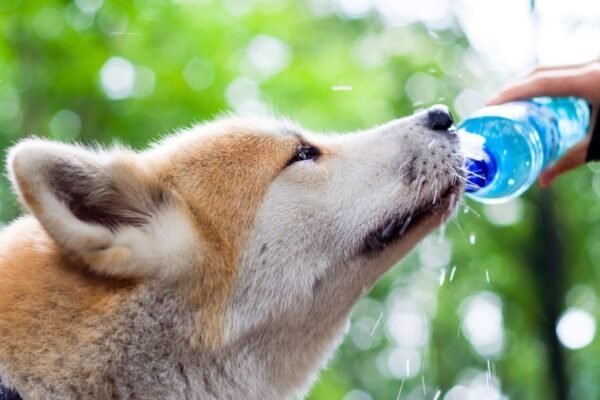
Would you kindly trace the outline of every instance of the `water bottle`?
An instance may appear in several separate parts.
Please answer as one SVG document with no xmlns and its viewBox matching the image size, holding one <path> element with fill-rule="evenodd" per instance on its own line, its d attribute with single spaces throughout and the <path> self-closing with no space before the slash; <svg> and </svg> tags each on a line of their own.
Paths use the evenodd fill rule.
<svg viewBox="0 0 600 400">
<path fill-rule="evenodd" d="M 483 108 L 467 118 L 457 126 L 462 150 L 466 160 L 465 164 L 467 181 L 466 188 L 467 196 L 484 203 L 501 203 L 520 195 L 532 185 L 542 170 L 558 159 L 566 150 L 579 141 L 587 134 L 590 122 L 590 111 L 587 101 L 572 97 L 558 98 L 540 97 L 524 101 L 518 101 Z"/>
</svg>

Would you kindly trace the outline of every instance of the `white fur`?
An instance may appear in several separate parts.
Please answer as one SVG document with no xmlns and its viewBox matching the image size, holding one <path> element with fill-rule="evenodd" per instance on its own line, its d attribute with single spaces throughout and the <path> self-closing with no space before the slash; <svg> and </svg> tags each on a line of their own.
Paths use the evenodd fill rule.
<svg viewBox="0 0 600 400">
<path fill-rule="evenodd" d="M 112 181 L 111 170 L 120 158 L 136 158 L 136 154 L 123 148 L 109 152 L 94 152 L 78 147 L 34 139 L 25 141 L 12 148 L 8 157 L 10 178 L 23 203 L 36 217 L 55 240 L 84 261 L 93 269 L 101 274 L 125 277 L 177 277 L 189 266 L 201 260 L 200 243 L 189 216 L 181 212 L 182 208 L 175 195 L 168 207 L 155 210 L 148 209 L 143 186 L 137 187 L 131 176 L 124 176 L 124 180 L 132 180 L 130 189 L 131 209 L 143 209 L 149 214 L 144 224 L 140 226 L 123 225 L 111 230 L 105 225 L 89 223 L 78 219 L 56 193 L 68 188 L 50 188 L 52 166 L 58 163 L 88 163 L 91 169 L 83 179 L 89 179 L 93 198 L 102 196 L 109 188 L 104 186 Z M 95 182 L 97 172 L 95 168 L 105 171 L 109 177 Z M 25 196 L 24 191 L 29 192 L 29 197 Z"/>
<path fill-rule="evenodd" d="M 423 113 L 362 132 L 344 135 L 315 135 L 308 132 L 300 132 L 310 143 L 332 149 L 334 156 L 324 155 L 322 162 L 303 161 L 285 169 L 272 184 L 259 212 L 251 239 L 243 258 L 238 286 L 230 305 L 231 338 L 244 337 L 249 332 L 272 338 L 270 347 L 262 349 L 261 373 L 271 378 L 262 382 L 248 398 L 261 398 L 261 394 L 271 390 L 276 394 L 263 398 L 286 398 L 305 394 L 316 377 L 316 372 L 326 361 L 343 337 L 349 311 L 356 300 L 367 291 L 379 277 L 415 246 L 417 242 L 447 217 L 452 204 L 442 201 L 441 196 L 447 188 L 456 187 L 455 197 L 462 187 L 455 170 L 462 162 L 457 153 L 456 138 L 446 132 L 432 132 L 426 128 Z M 365 234 L 395 213 L 408 214 L 420 207 L 432 207 L 440 202 L 444 204 L 440 211 L 424 219 L 399 241 L 374 256 L 365 256 L 356 253 Z M 424 162 L 428 163 L 412 182 L 405 180 L 409 165 Z M 436 178 L 436 170 L 448 173 Z M 419 185 L 425 178 L 429 179 L 428 184 Z"/>
<path fill-rule="evenodd" d="M 144 399 L 150 393 L 169 393 L 161 398 L 177 397 L 176 388 L 192 399 L 278 399 L 304 396 L 346 332 L 351 306 L 391 267 L 447 216 L 453 206 L 450 197 L 463 189 L 456 171 L 462 164 L 455 134 L 429 130 L 425 112 L 365 131 L 344 135 L 316 135 L 288 122 L 265 120 L 225 120 L 191 129 L 167 139 L 140 155 L 121 149 L 111 152 L 91 152 L 80 148 L 30 140 L 15 147 L 9 157 L 13 182 L 24 202 L 56 242 L 85 261 L 99 273 L 120 276 L 185 277 L 185 272 L 202 263 L 202 243 L 184 204 L 175 193 L 167 192 L 164 204 L 154 207 L 142 183 L 121 164 L 124 159 L 134 163 L 137 172 L 148 173 L 140 159 L 150 164 L 168 159 L 201 136 L 227 133 L 234 125 L 239 130 L 268 135 L 298 135 L 324 152 L 319 159 L 298 162 L 284 167 L 269 185 L 254 218 L 253 226 L 241 255 L 224 315 L 226 328 L 218 348 L 204 351 L 179 338 L 196 329 L 195 316 L 181 310 L 176 285 L 164 278 L 143 286 L 116 327 L 120 331 L 115 342 L 111 332 L 102 335 L 111 348 L 117 348 L 126 364 L 114 364 L 120 374 L 111 383 Z M 91 189 L 91 198 L 103 202 L 112 185 L 123 191 L 121 177 L 130 183 L 118 206 L 144 219 L 142 224 L 124 225 L 111 229 L 79 219 L 57 193 L 70 193 L 51 174 L 56 163 L 67 163 L 73 171 L 82 170 L 87 182 L 75 182 Z M 374 252 L 365 251 L 365 239 L 398 216 L 411 216 L 417 211 L 424 211 L 423 217 L 401 237 Z M 150 371 L 160 374 L 160 385 Z M 98 357 L 101 368 L 105 358 Z"/>
</svg>

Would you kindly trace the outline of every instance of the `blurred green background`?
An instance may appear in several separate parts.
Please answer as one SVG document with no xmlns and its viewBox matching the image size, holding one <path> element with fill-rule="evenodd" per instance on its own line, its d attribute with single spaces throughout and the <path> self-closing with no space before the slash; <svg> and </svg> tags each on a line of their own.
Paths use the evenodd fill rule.
<svg viewBox="0 0 600 400">
<path fill-rule="evenodd" d="M 226 111 L 288 116 L 315 131 L 347 131 L 381 123 L 437 103 L 447 103 L 460 118 L 479 107 L 504 81 L 539 62 L 564 63 L 584 60 L 599 55 L 600 31 L 600 2 L 580 0 L 567 2 L 511 0 L 507 1 L 297 0 L 102 1 L 0 0 L 0 154 L 22 137 L 31 134 L 67 141 L 111 143 L 119 140 L 140 149 L 159 136 Z M 349 334 L 308 398 L 356 400 L 383 399 L 600 399 L 600 341 L 595 339 L 600 283 L 600 170 L 590 166 L 565 176 L 548 192 L 534 188 L 522 198 L 500 206 L 482 206 L 465 200 L 455 220 L 426 240 L 355 306 Z M 0 182 L 0 221 L 8 222 L 20 212 L 4 178 Z"/>
</svg>

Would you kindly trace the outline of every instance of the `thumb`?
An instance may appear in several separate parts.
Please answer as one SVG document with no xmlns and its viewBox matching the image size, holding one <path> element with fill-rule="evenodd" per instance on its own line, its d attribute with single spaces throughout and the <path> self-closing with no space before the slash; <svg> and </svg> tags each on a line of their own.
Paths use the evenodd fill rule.
<svg viewBox="0 0 600 400">
<path fill-rule="evenodd" d="M 542 172 L 539 177 L 539 183 L 542 188 L 548 187 L 555 179 L 555 178 L 564 173 L 585 163 L 587 151 L 590 141 L 589 137 L 584 139 L 571 148 L 568 152 L 553 165 Z"/>
</svg>

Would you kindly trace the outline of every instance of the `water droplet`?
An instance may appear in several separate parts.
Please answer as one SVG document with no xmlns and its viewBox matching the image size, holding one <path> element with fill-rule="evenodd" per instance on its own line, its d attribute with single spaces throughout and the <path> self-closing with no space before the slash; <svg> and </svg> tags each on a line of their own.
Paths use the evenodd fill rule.
<svg viewBox="0 0 600 400">
<path fill-rule="evenodd" d="M 510 178 L 512 179 L 509 179 L 507 183 L 508 183 L 509 186 L 513 186 L 515 183 L 514 179 Z"/>
<path fill-rule="evenodd" d="M 452 282 L 454 278 L 456 270 L 456 266 L 453 266 L 450 274 L 449 281 L 450 282 Z"/>
<path fill-rule="evenodd" d="M 469 237 L 469 243 L 472 245 L 474 245 L 476 241 L 476 236 L 473 232 Z"/>
<path fill-rule="evenodd" d="M 445 222 L 440 225 L 438 240 L 438 244 L 443 244 L 445 241 L 447 223 Z"/>
<path fill-rule="evenodd" d="M 489 270 L 486 270 L 485 273 L 487 283 L 491 283 L 490 282 Z"/>
<path fill-rule="evenodd" d="M 439 281 L 439 285 L 442 286 L 444 284 L 446 275 L 446 269 L 442 269 L 440 272 Z"/>
<path fill-rule="evenodd" d="M 406 381 L 402 380 L 396 400 L 399 400 L 400 399 L 403 388 L 405 382 Z"/>
<path fill-rule="evenodd" d="M 331 87 L 332 92 L 333 91 L 350 91 L 354 88 L 352 86 L 348 85 L 335 85 Z"/>
<path fill-rule="evenodd" d="M 370 333 L 370 337 L 374 337 L 373 336 L 375 332 L 382 320 L 383 316 L 383 311 L 379 316 Z"/>
</svg>

